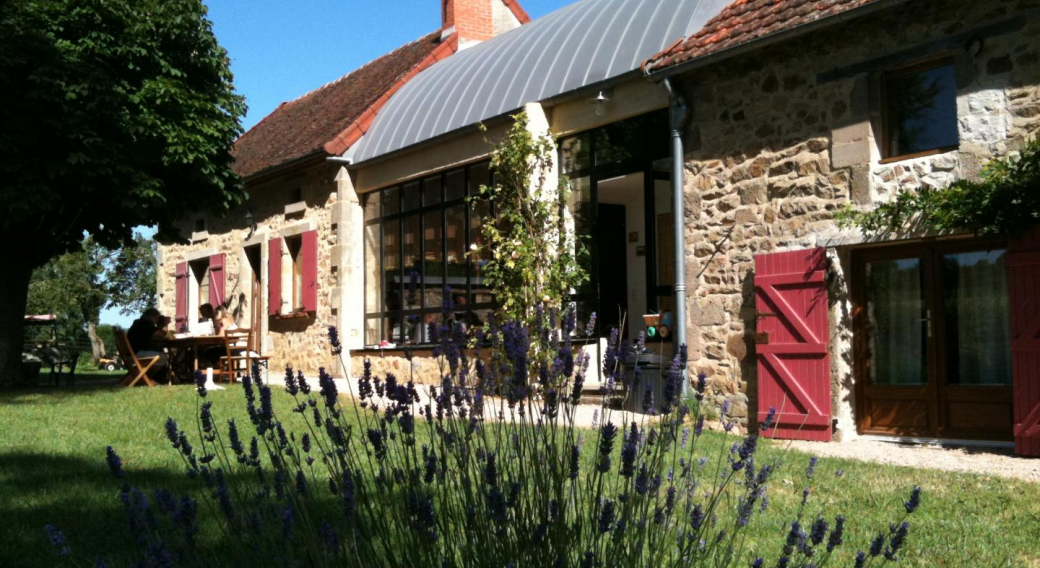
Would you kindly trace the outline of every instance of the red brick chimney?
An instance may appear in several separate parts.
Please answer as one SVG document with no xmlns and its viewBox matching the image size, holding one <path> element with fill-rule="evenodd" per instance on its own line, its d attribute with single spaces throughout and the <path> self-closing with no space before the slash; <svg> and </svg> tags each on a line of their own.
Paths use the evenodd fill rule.
<svg viewBox="0 0 1040 568">
<path fill-rule="evenodd" d="M 484 41 L 529 21 L 529 17 L 516 0 L 442 0 L 442 28 L 447 36 L 450 29 L 458 34 L 460 45 Z"/>
</svg>

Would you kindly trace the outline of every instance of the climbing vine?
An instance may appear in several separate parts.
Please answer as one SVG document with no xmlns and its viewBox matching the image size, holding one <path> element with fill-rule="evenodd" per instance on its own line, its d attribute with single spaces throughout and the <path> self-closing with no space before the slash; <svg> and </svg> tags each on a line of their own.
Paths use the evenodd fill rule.
<svg viewBox="0 0 1040 568">
<path fill-rule="evenodd" d="M 848 207 L 837 215 L 839 224 L 845 227 L 858 227 L 869 234 L 909 233 L 925 229 L 944 231 L 966 231 L 981 235 L 1014 235 L 1040 223 L 1040 137 L 1032 137 L 1018 155 L 994 159 L 987 164 L 978 180 L 959 180 L 944 188 L 923 188 L 916 192 L 902 191 L 891 201 L 868 211 L 861 211 Z"/>
<path fill-rule="evenodd" d="M 556 308 L 565 304 L 571 291 L 588 278 L 577 259 L 583 250 L 568 227 L 566 202 L 569 194 L 567 181 L 563 178 L 558 185 L 550 183 L 548 175 L 552 170 L 555 146 L 549 134 L 536 136 L 530 132 L 526 112 L 513 116 L 513 123 L 503 140 L 496 145 L 491 157 L 491 168 L 494 173 L 494 184 L 481 188 L 480 196 L 494 203 L 496 220 L 483 223 L 482 232 L 490 258 L 484 270 L 485 278 L 495 295 L 502 321 L 520 321 L 534 323 L 539 305 Z"/>
</svg>

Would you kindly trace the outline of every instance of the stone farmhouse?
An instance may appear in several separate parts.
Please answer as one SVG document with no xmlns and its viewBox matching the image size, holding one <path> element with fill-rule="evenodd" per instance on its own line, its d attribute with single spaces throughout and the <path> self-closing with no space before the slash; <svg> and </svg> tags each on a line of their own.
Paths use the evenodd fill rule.
<svg viewBox="0 0 1040 568">
<path fill-rule="evenodd" d="M 988 160 L 1013 154 L 1040 126 L 1040 1 L 1028 0 L 579 0 L 533 22 L 513 0 L 444 0 L 442 28 L 280 108 L 240 138 L 233 152 L 251 198 L 236 215 L 188 218 L 181 232 L 191 243 L 161 245 L 159 285 L 163 307 L 187 330 L 197 325 L 197 306 L 206 301 L 228 305 L 240 322 L 256 329 L 273 367 L 335 368 L 325 342 L 326 325 L 338 325 L 355 370 L 368 357 L 378 370 L 434 377 L 422 324 L 439 316 L 444 287 L 450 284 L 458 319 L 473 324 L 485 321 L 495 302 L 480 273 L 487 258 L 479 227 L 495 213 L 485 201 L 467 198 L 490 180 L 488 140 L 499 139 L 518 110 L 527 110 L 532 132 L 553 134 L 560 155 L 551 173 L 569 179 L 576 232 L 588 239 L 590 283 L 573 294 L 580 315 L 598 312 L 600 338 L 624 319 L 628 338 L 648 329 L 643 314 L 659 315 L 649 347 L 668 360 L 679 342 L 690 345 L 690 373 L 707 373 L 714 402 L 728 401 L 731 414 L 752 426 L 772 407 L 780 409 L 780 437 L 841 441 L 863 436 L 1013 445 L 1020 454 L 1040 454 L 1040 236 L 997 238 L 927 232 L 879 237 L 840 227 L 834 216 L 849 205 L 864 210 L 904 192 L 977 176 Z M 408 361 L 400 349 L 407 344 L 416 357 Z"/>
</svg>

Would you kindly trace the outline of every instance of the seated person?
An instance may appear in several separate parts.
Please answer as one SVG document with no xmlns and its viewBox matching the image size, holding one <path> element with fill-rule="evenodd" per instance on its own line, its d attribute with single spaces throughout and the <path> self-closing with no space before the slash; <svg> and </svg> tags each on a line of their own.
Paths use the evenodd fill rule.
<svg viewBox="0 0 1040 568">
<path fill-rule="evenodd" d="M 156 308 L 149 308 L 143 312 L 142 316 L 133 322 L 127 333 L 127 338 L 131 348 L 139 359 L 159 357 L 152 369 L 160 370 L 160 374 L 164 374 L 168 363 L 167 355 L 160 350 L 154 343 L 160 328 L 158 324 L 161 314 Z"/>
<path fill-rule="evenodd" d="M 239 329 L 233 318 L 225 307 L 219 306 L 214 311 L 210 305 L 212 312 L 212 324 L 215 335 L 222 336 L 226 336 L 228 332 L 234 331 Z M 209 367 L 217 367 L 221 358 L 227 356 L 227 351 L 225 347 L 213 347 L 206 350 L 203 355 L 203 358 Z M 242 353 L 247 347 L 246 341 L 243 339 L 232 345 L 232 354 Z"/>
<path fill-rule="evenodd" d="M 173 339 L 174 335 L 170 327 L 171 319 L 167 316 L 161 315 L 157 323 L 158 329 L 155 335 L 155 339 L 162 340 Z"/>
<path fill-rule="evenodd" d="M 214 329 L 216 335 L 225 336 L 228 331 L 234 331 L 240 328 L 239 327 L 227 309 L 221 306 L 215 310 L 212 318 Z"/>
<path fill-rule="evenodd" d="M 199 318 L 198 335 L 216 335 L 217 332 L 214 321 L 215 311 L 212 305 L 208 303 L 200 305 L 199 310 Z"/>
</svg>

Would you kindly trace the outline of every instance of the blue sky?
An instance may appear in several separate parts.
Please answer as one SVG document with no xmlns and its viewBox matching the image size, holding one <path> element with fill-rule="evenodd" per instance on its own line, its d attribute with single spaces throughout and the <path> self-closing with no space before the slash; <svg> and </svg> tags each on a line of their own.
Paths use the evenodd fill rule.
<svg viewBox="0 0 1040 568">
<path fill-rule="evenodd" d="M 283 102 L 291 100 L 340 77 L 376 58 L 439 28 L 441 24 L 440 0 L 205 0 L 219 42 L 228 50 L 237 88 L 246 98 L 249 110 L 242 124 L 245 130 L 253 126 Z M 521 4 L 532 18 L 538 18 L 575 0 L 521 0 Z M 100 322 L 129 326 L 134 316 L 123 316 L 116 310 L 104 310 Z M 155 232 L 143 228 L 146 234 Z"/>
<path fill-rule="evenodd" d="M 249 110 L 243 125 L 247 130 L 279 105 L 336 79 L 380 56 L 439 28 L 441 0 L 205 0 L 218 40 L 228 50 L 238 90 L 246 97 Z M 521 0 L 521 4 L 532 18 L 538 18 L 575 0 Z"/>
</svg>

